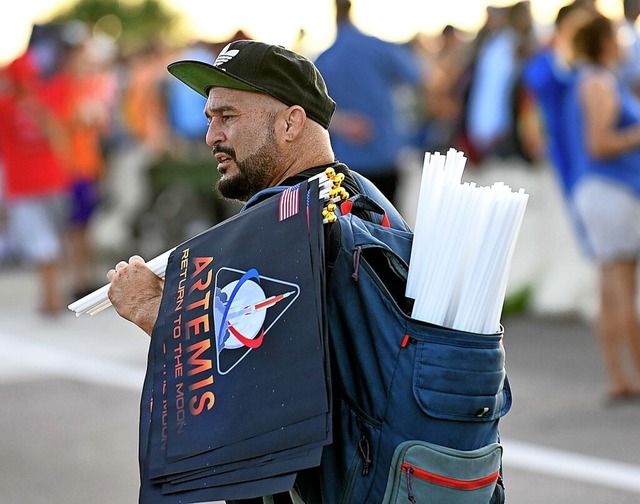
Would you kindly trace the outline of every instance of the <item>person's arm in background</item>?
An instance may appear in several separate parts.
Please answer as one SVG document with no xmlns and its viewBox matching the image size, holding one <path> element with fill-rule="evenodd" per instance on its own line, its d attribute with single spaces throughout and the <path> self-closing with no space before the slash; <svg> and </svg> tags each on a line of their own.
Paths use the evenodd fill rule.
<svg viewBox="0 0 640 504">
<path fill-rule="evenodd" d="M 603 73 L 598 73 L 586 77 L 580 89 L 580 99 L 584 114 L 587 148 L 590 155 L 597 159 L 601 159 L 616 156 L 640 147 L 640 123 L 620 129 L 615 128 L 619 113 L 619 98 L 616 81 L 613 76 Z"/>
</svg>

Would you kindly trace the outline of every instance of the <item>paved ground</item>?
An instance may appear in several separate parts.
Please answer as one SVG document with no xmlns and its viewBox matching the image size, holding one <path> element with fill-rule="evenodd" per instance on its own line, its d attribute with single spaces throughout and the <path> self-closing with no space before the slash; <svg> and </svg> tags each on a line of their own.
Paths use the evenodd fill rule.
<svg viewBox="0 0 640 504">
<path fill-rule="evenodd" d="M 76 318 L 71 312 L 53 320 L 41 318 L 33 310 L 34 279 L 27 271 L 0 271 L 0 463 L 0 504 L 116 504 L 137 502 L 137 430 L 139 393 L 145 365 L 148 340 L 144 334 L 117 318 L 112 310 L 90 317 Z M 600 359 L 590 326 L 574 319 L 548 319 L 519 315 L 505 320 L 508 370 L 515 397 L 513 408 L 501 423 L 505 449 L 505 474 L 510 504 L 560 503 L 567 504 L 628 504 L 640 502 L 640 403 L 609 406 L 603 401 Z"/>
</svg>

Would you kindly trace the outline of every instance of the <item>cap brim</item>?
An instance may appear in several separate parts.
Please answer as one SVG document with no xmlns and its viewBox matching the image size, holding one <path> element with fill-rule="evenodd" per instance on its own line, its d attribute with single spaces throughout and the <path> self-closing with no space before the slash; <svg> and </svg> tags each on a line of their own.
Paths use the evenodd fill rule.
<svg viewBox="0 0 640 504">
<path fill-rule="evenodd" d="M 175 77 L 195 91 L 206 98 L 210 87 L 223 87 L 251 91 L 262 91 L 257 88 L 216 67 L 200 61 L 184 60 L 172 63 L 168 65 L 167 70 Z"/>
</svg>

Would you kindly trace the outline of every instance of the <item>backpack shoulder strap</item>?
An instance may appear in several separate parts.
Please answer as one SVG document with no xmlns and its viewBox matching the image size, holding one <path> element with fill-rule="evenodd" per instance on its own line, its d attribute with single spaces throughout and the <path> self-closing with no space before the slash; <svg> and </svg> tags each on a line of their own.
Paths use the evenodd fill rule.
<svg viewBox="0 0 640 504">
<path fill-rule="evenodd" d="M 412 231 L 410 227 L 396 208 L 372 182 L 362 175 L 352 170 L 350 171 L 356 181 L 361 193 L 351 198 L 353 209 L 368 210 L 374 223 L 383 224 L 386 217 L 387 225 L 393 229 L 410 232 Z"/>
<path fill-rule="evenodd" d="M 242 212 L 268 198 L 274 195 L 282 192 L 288 188 L 288 186 L 276 186 L 261 190 L 250 198 L 242 207 L 240 211 Z"/>
</svg>

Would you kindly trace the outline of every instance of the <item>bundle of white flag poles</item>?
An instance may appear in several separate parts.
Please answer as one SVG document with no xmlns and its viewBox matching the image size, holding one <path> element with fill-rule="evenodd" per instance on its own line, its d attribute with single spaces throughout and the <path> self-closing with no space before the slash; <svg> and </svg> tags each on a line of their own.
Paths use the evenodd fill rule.
<svg viewBox="0 0 640 504">
<path fill-rule="evenodd" d="M 510 265 L 528 198 L 523 189 L 515 192 L 499 181 L 487 188 L 461 181 L 466 159 L 462 152 L 450 149 L 446 155 L 425 153 L 406 291 L 406 296 L 414 300 L 412 318 L 459 330 L 488 334 L 497 332 L 500 327 L 500 319 L 505 297 Z"/>
<path fill-rule="evenodd" d="M 108 298 L 108 292 L 110 283 L 102 287 L 69 305 L 68 308 L 76 313 L 77 316 L 84 314 L 94 315 L 111 306 L 111 302 Z M 174 248 L 145 263 L 157 275 L 164 278 L 166 268 L 168 259 Z"/>
<path fill-rule="evenodd" d="M 349 195 L 341 185 L 345 175 L 338 173 L 337 175 L 332 168 L 328 168 L 326 171 L 312 178 L 319 180 L 320 187 L 319 198 L 328 204 L 323 210 L 323 222 L 332 222 L 336 219 L 334 211 L 336 210 L 335 203 L 348 198 Z M 77 317 L 83 314 L 94 315 L 111 306 L 111 302 L 108 298 L 109 283 L 82 298 L 72 303 L 68 306 L 69 310 L 74 311 Z M 169 257 L 175 248 L 173 248 L 150 260 L 146 264 L 159 277 L 164 278 Z"/>
</svg>

